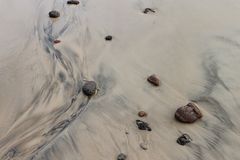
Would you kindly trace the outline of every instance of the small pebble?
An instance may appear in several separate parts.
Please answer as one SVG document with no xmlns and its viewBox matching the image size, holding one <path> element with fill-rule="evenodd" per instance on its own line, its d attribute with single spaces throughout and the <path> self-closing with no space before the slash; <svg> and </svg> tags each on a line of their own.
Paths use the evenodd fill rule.
<svg viewBox="0 0 240 160">
<path fill-rule="evenodd" d="M 146 117 L 147 115 L 147 113 L 143 111 L 139 111 L 141 112 L 138 112 L 138 116 L 141 117 Z"/>
<path fill-rule="evenodd" d="M 49 17 L 52 18 L 58 18 L 60 15 L 61 14 L 57 11 L 54 10 L 49 12 Z"/>
<path fill-rule="evenodd" d="M 177 139 L 177 143 L 181 145 L 186 145 L 186 144 L 191 142 L 192 140 L 188 134 L 184 134 Z"/>
<path fill-rule="evenodd" d="M 147 80 L 148 82 L 155 86 L 159 86 L 160 85 L 160 81 L 155 74 L 152 75 L 147 78 Z"/>
<path fill-rule="evenodd" d="M 109 35 L 105 37 L 106 42 L 107 41 L 111 41 L 113 37 Z"/>
<path fill-rule="evenodd" d="M 125 154 L 121 153 L 117 156 L 117 160 L 126 160 L 127 158 L 127 156 Z"/>
<path fill-rule="evenodd" d="M 90 97 L 91 96 L 92 96 L 96 93 L 97 89 L 97 84 L 93 81 L 88 81 L 83 85 L 82 90 L 85 95 Z"/>
<path fill-rule="evenodd" d="M 68 3 L 66 4 L 74 5 L 78 5 L 79 3 L 79 1 L 77 0 L 70 0 L 66 2 Z"/>
<path fill-rule="evenodd" d="M 145 8 L 143 12 L 143 13 L 147 14 L 149 12 L 155 13 L 155 10 L 154 10 L 150 8 Z"/>
<path fill-rule="evenodd" d="M 140 146 L 143 150 L 147 150 L 148 149 L 146 144 L 142 143 L 141 142 Z"/>
<path fill-rule="evenodd" d="M 199 109 L 196 104 L 191 102 L 192 103 L 188 103 L 188 104 L 177 109 L 175 113 L 175 118 L 179 121 L 185 123 L 192 123 L 201 118 L 202 118 L 202 114 L 200 110 Z"/>
<path fill-rule="evenodd" d="M 56 44 L 62 42 L 59 40 L 54 40 L 53 43 Z"/>
<path fill-rule="evenodd" d="M 136 120 L 136 124 L 137 124 L 139 130 L 143 130 L 152 131 L 152 130 L 149 126 L 149 124 L 145 122 L 140 120 Z"/>
</svg>

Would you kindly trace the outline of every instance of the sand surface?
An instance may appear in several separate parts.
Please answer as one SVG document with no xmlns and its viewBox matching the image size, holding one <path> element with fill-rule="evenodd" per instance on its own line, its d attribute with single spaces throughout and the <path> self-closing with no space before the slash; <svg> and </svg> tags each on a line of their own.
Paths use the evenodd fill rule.
<svg viewBox="0 0 240 160">
<path fill-rule="evenodd" d="M 240 160 L 240 71 L 240 0 L 118 0 L 82 0 L 78 6 L 68 6 L 65 0 L 12 0 L 6 1 L 0 0 L 0 160 L 114 160 L 119 153 L 127 154 L 129 160 Z M 177 108 L 190 102 L 195 101 L 204 115 L 202 119 L 193 124 L 184 124 L 177 122 L 174 118 L 174 114 Z M 81 88 L 86 80 L 93 80 L 97 82 L 99 89 L 98 93 L 90 99 L 83 95 Z M 148 117 L 140 118 L 150 124 L 152 132 L 138 130 L 135 122 L 139 110 L 147 111 Z M 176 140 L 183 132 L 190 135 L 193 141 L 186 146 L 177 145 Z M 161 79 L 161 87 L 154 87 L 145 81 L 150 74 L 155 74 Z M 48 12 L 52 10 L 57 10 L 62 15 L 57 19 L 49 19 Z M 141 13 L 146 8 L 152 8 L 157 12 L 147 14 Z M 113 35 L 112 41 L 104 41 L 107 35 Z M 142 143 L 148 147 L 147 151 L 140 148 Z M 51 43 L 56 39 L 62 40 L 57 44 Z"/>
</svg>

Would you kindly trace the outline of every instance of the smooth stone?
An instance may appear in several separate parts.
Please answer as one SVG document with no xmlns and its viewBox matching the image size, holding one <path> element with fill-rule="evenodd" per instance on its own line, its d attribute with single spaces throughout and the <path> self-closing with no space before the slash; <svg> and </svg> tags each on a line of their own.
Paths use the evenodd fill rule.
<svg viewBox="0 0 240 160">
<path fill-rule="evenodd" d="M 147 115 L 147 113 L 143 111 L 139 111 L 141 112 L 138 112 L 138 116 L 141 117 L 146 117 Z"/>
<path fill-rule="evenodd" d="M 97 89 L 97 84 L 93 81 L 88 81 L 83 85 L 82 89 L 83 93 L 87 96 L 92 96 L 96 93 Z"/>
<path fill-rule="evenodd" d="M 53 43 L 56 44 L 62 42 L 59 40 L 54 40 Z"/>
<path fill-rule="evenodd" d="M 117 160 L 126 160 L 127 158 L 127 156 L 125 154 L 121 153 L 117 156 Z"/>
<path fill-rule="evenodd" d="M 58 11 L 54 10 L 49 12 L 49 17 L 53 18 L 57 18 L 60 17 L 60 13 Z"/>
<path fill-rule="evenodd" d="M 106 42 L 107 41 L 111 41 L 113 37 L 109 35 L 105 37 Z"/>
<path fill-rule="evenodd" d="M 149 126 L 149 124 L 145 122 L 140 120 L 136 120 L 136 124 L 137 124 L 139 130 L 143 130 L 152 131 L 152 130 Z"/>
<path fill-rule="evenodd" d="M 188 103 L 188 104 L 177 109 L 175 113 L 175 118 L 179 121 L 185 123 L 192 123 L 201 118 L 202 118 L 202 114 L 201 112 L 195 103 Z"/>
<path fill-rule="evenodd" d="M 160 85 L 160 81 L 155 74 L 152 75 L 147 78 L 147 80 L 148 82 L 155 86 L 159 86 Z"/>
<path fill-rule="evenodd" d="M 71 0 L 67 1 L 67 4 L 76 5 L 80 4 L 79 3 L 79 1 L 77 0 Z"/>
<path fill-rule="evenodd" d="M 191 142 L 192 141 L 191 137 L 187 134 L 184 134 L 177 139 L 177 143 L 181 145 L 186 145 L 186 144 Z"/>
</svg>

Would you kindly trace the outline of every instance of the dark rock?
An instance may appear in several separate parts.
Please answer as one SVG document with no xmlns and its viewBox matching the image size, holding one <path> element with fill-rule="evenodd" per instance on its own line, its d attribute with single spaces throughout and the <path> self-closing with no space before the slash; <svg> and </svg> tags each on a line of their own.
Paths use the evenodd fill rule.
<svg viewBox="0 0 240 160">
<path fill-rule="evenodd" d="M 77 0 L 70 0 L 66 2 L 68 3 L 66 4 L 74 5 L 78 5 L 79 3 L 79 1 Z"/>
<path fill-rule="evenodd" d="M 147 113 L 143 111 L 139 111 L 141 112 L 138 112 L 138 116 L 141 117 L 146 117 L 147 115 Z"/>
<path fill-rule="evenodd" d="M 113 37 L 109 35 L 105 37 L 106 42 L 107 41 L 111 41 Z"/>
<path fill-rule="evenodd" d="M 146 14 L 150 12 L 155 13 L 155 10 L 154 10 L 150 8 L 145 8 L 143 12 L 144 13 Z"/>
<path fill-rule="evenodd" d="M 125 154 L 121 153 L 117 156 L 117 160 L 126 160 L 127 158 L 127 156 Z"/>
<path fill-rule="evenodd" d="M 149 124 L 145 122 L 140 120 L 136 120 L 136 123 L 138 127 L 138 129 L 143 130 L 152 131 L 152 130 L 149 126 Z"/>
<path fill-rule="evenodd" d="M 87 96 L 92 96 L 96 93 L 97 89 L 97 84 L 93 81 L 88 81 L 83 85 L 82 89 L 83 93 Z"/>
<path fill-rule="evenodd" d="M 54 40 L 53 43 L 56 44 L 62 42 L 59 40 Z"/>
<path fill-rule="evenodd" d="M 157 75 L 152 74 L 154 75 L 149 76 L 147 80 L 148 82 L 155 86 L 159 86 L 160 84 L 160 80 L 155 76 Z"/>
<path fill-rule="evenodd" d="M 181 145 L 186 145 L 186 144 L 191 142 L 192 140 L 188 134 L 184 134 L 177 139 L 177 143 Z"/>
<path fill-rule="evenodd" d="M 192 123 L 201 118 L 202 117 L 202 113 L 201 112 L 195 103 L 189 103 L 185 106 L 183 106 L 177 109 L 177 111 L 175 113 L 175 118 L 179 121 L 185 123 Z"/>
<path fill-rule="evenodd" d="M 60 15 L 61 14 L 57 11 L 54 10 L 49 12 L 49 17 L 54 18 L 58 18 Z"/>
</svg>

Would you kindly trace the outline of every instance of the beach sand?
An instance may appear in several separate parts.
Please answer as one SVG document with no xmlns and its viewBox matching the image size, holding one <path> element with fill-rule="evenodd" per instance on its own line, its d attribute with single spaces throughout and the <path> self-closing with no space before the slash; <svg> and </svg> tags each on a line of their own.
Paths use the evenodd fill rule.
<svg viewBox="0 0 240 160">
<path fill-rule="evenodd" d="M 126 154 L 128 160 L 240 160 L 240 134 L 240 104 L 240 74 L 239 70 L 240 64 L 240 2 L 236 0 L 180 0 L 123 0 L 119 1 L 107 0 L 82 0 L 79 5 L 67 5 L 67 1 L 58 0 L 15 0 L 5 1 L 1 0 L 0 5 L 0 142 L 0 156 L 2 160 L 114 160 L 120 152 Z M 192 124 L 185 124 L 175 121 L 174 115 L 177 108 L 184 105 L 193 100 L 199 107 L 203 115 L 201 119 Z M 85 82 L 92 80 L 98 84 L 98 93 L 91 98 L 86 97 L 82 92 L 81 88 Z M 192 142 L 184 146 L 178 145 L 175 140 L 185 132 L 192 138 Z M 134 122 L 138 119 L 148 122 L 153 131 L 139 130 Z M 161 85 L 156 87 L 148 83 L 146 78 L 155 73 L 160 79 Z M 61 16 L 56 19 L 49 18 L 48 13 L 52 10 L 58 10 Z M 142 110 L 148 113 L 147 117 L 139 118 L 137 113 Z M 143 14 L 145 8 L 152 8 L 156 13 Z M 107 35 L 113 36 L 111 41 L 104 40 Z M 141 143 L 147 147 L 147 151 L 140 148 Z M 54 44 L 53 40 L 60 40 L 60 43 Z"/>
</svg>

